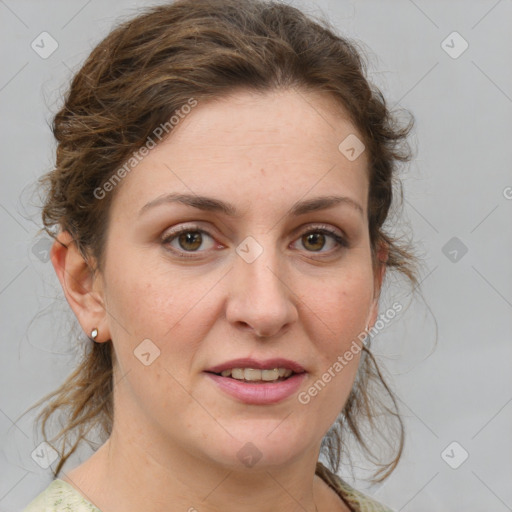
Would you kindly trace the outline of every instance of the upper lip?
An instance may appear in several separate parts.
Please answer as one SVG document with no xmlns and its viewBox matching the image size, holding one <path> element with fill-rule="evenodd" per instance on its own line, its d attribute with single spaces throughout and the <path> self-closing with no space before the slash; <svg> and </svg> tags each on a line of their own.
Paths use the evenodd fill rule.
<svg viewBox="0 0 512 512">
<path fill-rule="evenodd" d="M 250 358 L 240 358 L 222 363 L 207 369 L 206 372 L 219 373 L 227 369 L 240 368 L 266 369 L 283 368 L 292 370 L 295 373 L 302 373 L 306 371 L 299 363 L 285 358 L 275 358 L 264 360 L 257 360 Z"/>
</svg>

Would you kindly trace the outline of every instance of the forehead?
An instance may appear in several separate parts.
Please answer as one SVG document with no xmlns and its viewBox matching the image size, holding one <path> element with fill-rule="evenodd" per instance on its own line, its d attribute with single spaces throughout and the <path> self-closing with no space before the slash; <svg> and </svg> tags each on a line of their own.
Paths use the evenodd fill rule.
<svg viewBox="0 0 512 512">
<path fill-rule="evenodd" d="M 297 89 L 287 89 L 274 91 L 260 92 L 240 90 L 224 97 L 199 104 L 173 128 L 172 137 L 167 141 L 175 146 L 185 142 L 189 147 L 198 147 L 213 146 L 220 151 L 248 152 L 252 150 L 256 153 L 263 151 L 260 147 L 285 146 L 296 151 L 301 148 L 313 150 L 316 155 L 321 148 L 329 154 L 333 151 L 336 156 L 340 142 L 349 134 L 359 134 L 349 118 L 348 112 L 329 95 Z M 163 143 L 158 149 L 162 149 L 167 145 Z"/>
<path fill-rule="evenodd" d="M 339 192 L 356 200 L 366 209 L 367 175 L 367 160 L 365 152 L 351 162 L 338 148 L 348 136 L 362 138 L 340 105 L 327 95 L 296 90 L 259 93 L 239 91 L 223 98 L 205 102 L 199 102 L 173 128 L 171 135 L 153 149 L 123 180 L 118 202 L 129 204 L 137 208 L 165 193 L 174 192 L 203 195 L 216 195 L 232 202 L 238 201 L 242 207 L 255 203 L 261 206 L 269 202 L 283 202 L 284 192 L 290 204 L 309 194 L 322 195 Z"/>
</svg>

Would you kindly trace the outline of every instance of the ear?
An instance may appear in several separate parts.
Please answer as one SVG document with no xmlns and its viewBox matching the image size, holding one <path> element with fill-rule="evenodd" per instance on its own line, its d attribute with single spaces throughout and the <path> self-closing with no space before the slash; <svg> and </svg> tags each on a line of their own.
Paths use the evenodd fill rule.
<svg viewBox="0 0 512 512">
<path fill-rule="evenodd" d="M 92 269 L 79 250 L 73 238 L 69 232 L 63 231 L 57 237 L 50 251 L 50 258 L 67 300 L 85 333 L 90 337 L 91 332 L 94 328 L 98 328 L 98 337 L 93 341 L 104 342 L 110 339 L 101 281 L 100 276 Z"/>
<path fill-rule="evenodd" d="M 382 241 L 379 246 L 377 254 L 377 262 L 374 271 L 374 298 L 371 307 L 368 322 L 369 328 L 373 327 L 377 319 L 379 311 L 379 301 L 382 285 L 387 267 L 387 262 L 389 254 L 389 249 L 388 244 Z"/>
</svg>

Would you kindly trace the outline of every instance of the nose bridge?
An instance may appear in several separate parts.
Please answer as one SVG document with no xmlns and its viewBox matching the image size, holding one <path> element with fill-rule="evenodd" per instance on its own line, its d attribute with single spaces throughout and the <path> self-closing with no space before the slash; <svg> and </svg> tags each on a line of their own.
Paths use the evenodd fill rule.
<svg viewBox="0 0 512 512">
<path fill-rule="evenodd" d="M 272 295 L 276 294 L 281 295 L 283 283 L 280 279 L 282 272 L 280 269 L 281 265 L 278 258 L 277 251 L 275 248 L 270 248 L 267 246 L 256 260 L 251 263 L 244 262 L 240 262 L 240 265 L 247 276 L 248 280 L 247 284 L 250 292 L 254 294 L 256 299 L 263 293 Z"/>
<path fill-rule="evenodd" d="M 268 234 L 264 236 L 259 235 L 258 240 L 253 237 L 248 237 L 238 246 L 237 251 L 239 258 L 236 265 L 246 286 L 247 295 L 253 296 L 255 306 L 261 301 L 263 304 L 273 296 L 274 299 L 283 295 L 282 268 L 283 268 L 282 261 L 271 235 Z"/>
<path fill-rule="evenodd" d="M 265 236 L 261 235 L 247 237 L 236 249 L 237 254 L 228 309 L 231 321 L 242 322 L 250 326 L 257 334 L 268 336 L 277 332 L 286 324 L 292 321 L 295 317 L 295 308 L 292 298 L 292 293 L 286 282 L 285 264 L 278 248 L 273 240 L 272 234 L 267 233 Z"/>
</svg>

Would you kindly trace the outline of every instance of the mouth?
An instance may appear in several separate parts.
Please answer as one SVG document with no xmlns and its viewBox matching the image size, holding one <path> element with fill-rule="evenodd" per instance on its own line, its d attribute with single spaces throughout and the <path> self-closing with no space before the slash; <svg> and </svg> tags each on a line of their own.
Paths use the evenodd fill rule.
<svg viewBox="0 0 512 512">
<path fill-rule="evenodd" d="M 295 372 L 288 368 L 281 367 L 279 368 L 267 369 L 243 368 L 234 368 L 226 369 L 220 372 L 208 372 L 222 377 L 244 382 L 256 384 L 260 384 L 282 382 L 299 373 L 305 373 L 303 372 Z"/>
<path fill-rule="evenodd" d="M 254 383 L 278 382 L 286 380 L 296 374 L 305 373 L 305 370 L 298 362 L 282 358 L 275 358 L 267 360 L 258 360 L 251 358 L 240 358 L 222 363 L 206 370 L 207 373 L 212 373 L 219 376 L 236 380 Z"/>
<path fill-rule="evenodd" d="M 264 361 L 260 361 L 245 358 L 230 361 L 205 370 L 205 374 L 213 380 L 220 390 L 238 401 L 248 404 L 261 405 L 270 405 L 284 400 L 297 392 L 307 375 L 306 370 L 296 362 L 280 358 Z"/>
</svg>

